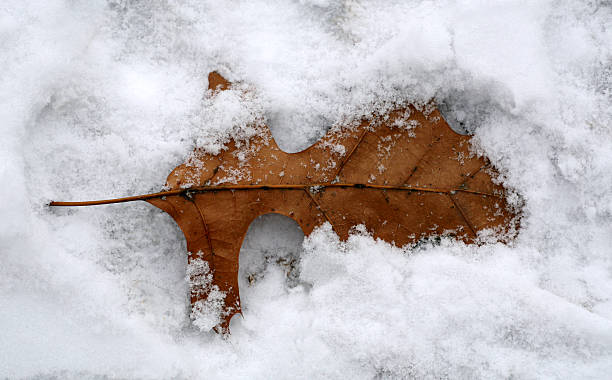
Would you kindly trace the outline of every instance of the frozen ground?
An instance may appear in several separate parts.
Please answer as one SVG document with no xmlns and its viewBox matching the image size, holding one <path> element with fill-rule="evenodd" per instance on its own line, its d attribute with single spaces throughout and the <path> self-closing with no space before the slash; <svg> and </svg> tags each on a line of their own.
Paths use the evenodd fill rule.
<svg viewBox="0 0 612 380">
<path fill-rule="evenodd" d="M 608 378 L 612 372 L 612 7 L 608 1 L 325 1 L 107 1 L 4 0 L 0 10 L 0 377 L 255 378 L 287 377 L 296 378 Z M 158 191 L 168 174 L 197 143 L 216 150 L 249 119 L 266 118 L 283 149 L 296 152 L 318 139 L 329 125 L 345 117 L 366 114 L 391 102 L 425 100 L 434 97 L 454 127 L 474 133 L 479 148 L 503 171 L 504 181 L 523 196 L 525 203 L 522 233 L 513 245 L 468 246 L 448 241 L 407 252 L 359 235 L 342 244 L 325 228 L 304 241 L 293 221 L 270 215 L 253 223 L 241 254 L 244 319 L 234 319 L 229 340 L 194 328 L 188 318 L 185 245 L 181 233 L 168 216 L 144 203 L 52 210 L 44 206 L 50 199 L 81 200 Z M 204 96 L 208 72 L 215 69 L 256 89 L 253 97 L 214 101 Z"/>
</svg>

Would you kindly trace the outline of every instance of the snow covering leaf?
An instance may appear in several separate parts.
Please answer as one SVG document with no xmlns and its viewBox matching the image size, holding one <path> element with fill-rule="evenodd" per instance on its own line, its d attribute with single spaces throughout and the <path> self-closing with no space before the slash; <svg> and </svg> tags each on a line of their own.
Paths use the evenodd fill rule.
<svg viewBox="0 0 612 380">
<path fill-rule="evenodd" d="M 98 204 L 137 200 L 145 200 L 170 214 L 182 230 L 186 238 L 190 265 L 206 263 L 210 271 L 190 271 L 191 301 L 195 312 L 210 303 L 217 309 L 223 303 L 216 330 L 226 332 L 233 315 L 241 312 L 238 284 L 239 252 L 250 223 L 261 214 L 276 213 L 285 215 L 295 220 L 306 235 L 327 222 L 343 241 L 354 228 L 365 229 L 375 237 L 402 247 L 432 236 L 454 236 L 468 243 L 484 238 L 503 241 L 513 238 L 518 222 L 517 212 L 510 207 L 503 186 L 494 182 L 495 170 L 486 158 L 473 154 L 470 149 L 470 137 L 458 134 L 451 130 L 436 108 L 432 104 L 421 107 L 411 106 L 398 108 L 384 115 L 373 116 L 358 123 L 336 126 L 314 145 L 298 153 L 286 153 L 278 147 L 267 127 L 262 125 L 257 136 L 243 141 L 234 138 L 220 154 L 211 154 L 202 149 L 196 149 L 187 161 L 173 170 L 167 180 L 166 191 L 148 195 L 87 203 Z M 217 73 L 210 73 L 209 88 L 217 92 L 231 88 L 231 84 Z M 79 203 L 53 202 L 52 205 L 79 205 Z"/>
</svg>

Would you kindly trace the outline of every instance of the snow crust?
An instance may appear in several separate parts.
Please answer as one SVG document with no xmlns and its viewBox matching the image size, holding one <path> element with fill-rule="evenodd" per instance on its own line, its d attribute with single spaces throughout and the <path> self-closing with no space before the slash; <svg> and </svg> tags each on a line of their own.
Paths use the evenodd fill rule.
<svg viewBox="0 0 612 380">
<path fill-rule="evenodd" d="M 606 1 L 305 1 L 113 1 L 5 0 L 0 11 L 0 377 L 139 378 L 608 378 L 612 369 L 612 9 Z M 228 339 L 200 329 L 190 321 L 185 244 L 180 231 L 169 217 L 145 203 L 49 210 L 47 201 L 98 199 L 160 190 L 169 171 L 183 161 L 196 144 L 218 152 L 231 137 L 248 138 L 258 131 L 243 126 L 265 119 L 283 150 L 298 151 L 315 142 L 333 123 L 384 109 L 397 102 L 425 102 L 433 98 L 455 130 L 474 133 L 478 153 L 486 154 L 502 172 L 502 180 L 521 194 L 525 203 L 521 232 L 514 244 L 471 246 L 444 240 L 402 250 L 358 232 L 343 244 L 325 226 L 305 240 L 292 220 L 276 216 L 262 217 L 252 225 L 241 254 L 241 290 L 245 318 L 234 317 Z M 208 72 L 214 70 L 251 90 L 249 96 L 231 92 L 215 100 L 206 94 Z"/>
</svg>

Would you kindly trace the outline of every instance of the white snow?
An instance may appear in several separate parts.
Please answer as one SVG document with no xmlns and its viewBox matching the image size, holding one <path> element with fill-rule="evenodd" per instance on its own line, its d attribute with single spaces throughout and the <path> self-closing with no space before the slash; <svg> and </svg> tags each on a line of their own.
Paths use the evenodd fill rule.
<svg viewBox="0 0 612 380">
<path fill-rule="evenodd" d="M 606 1 L 364 1 L 122 1 L 5 0 L 0 10 L 0 377 L 129 378 L 607 378 L 612 370 L 612 30 L 612 7 Z M 333 123 L 384 110 L 395 102 L 426 102 L 433 97 L 454 129 L 474 133 L 478 153 L 486 154 L 502 172 L 502 180 L 522 195 L 525 205 L 521 231 L 515 243 L 472 246 L 445 240 L 402 251 L 359 231 L 344 244 L 325 226 L 303 241 L 297 224 L 281 216 L 260 217 L 251 227 L 241 255 L 241 291 L 245 318 L 235 317 L 227 340 L 190 323 L 185 244 L 180 230 L 168 216 L 144 202 L 85 208 L 48 209 L 48 200 L 86 200 L 159 191 L 168 173 L 185 159 L 196 144 L 216 153 L 231 138 L 247 139 L 259 132 L 245 123 L 266 121 L 283 150 L 298 151 L 318 140 Z M 216 70 L 246 90 L 212 98 L 206 94 L 208 71 Z"/>
</svg>

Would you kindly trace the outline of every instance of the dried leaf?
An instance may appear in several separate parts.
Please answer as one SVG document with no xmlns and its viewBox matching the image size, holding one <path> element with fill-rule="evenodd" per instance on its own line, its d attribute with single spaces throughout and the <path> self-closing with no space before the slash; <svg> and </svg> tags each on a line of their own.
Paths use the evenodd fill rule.
<svg viewBox="0 0 612 380">
<path fill-rule="evenodd" d="M 413 106 L 397 109 L 385 115 L 363 120 L 357 125 L 335 126 L 316 144 L 299 153 L 286 153 L 279 149 L 267 127 L 256 137 L 246 142 L 230 141 L 226 150 L 215 156 L 196 149 L 187 162 L 174 169 L 167 179 L 167 191 L 159 193 L 107 201 L 84 202 L 88 204 L 102 204 L 120 201 L 145 200 L 170 214 L 181 228 L 186 238 L 190 263 L 207 263 L 212 274 L 192 272 L 191 303 L 195 307 L 208 299 L 213 288 L 215 301 L 224 303 L 222 319 L 217 327 L 217 331 L 227 331 L 232 316 L 241 312 L 238 285 L 238 272 L 240 248 L 250 223 L 259 215 L 278 212 L 295 220 L 306 235 L 327 221 L 342 240 L 347 239 L 353 226 L 363 225 L 375 237 L 402 247 L 431 236 L 451 235 L 468 242 L 475 242 L 481 230 L 495 231 L 499 240 L 508 239 L 512 231 L 516 231 L 517 214 L 508 207 L 504 188 L 492 180 L 496 173 L 487 160 L 470 153 L 470 137 L 457 134 L 451 130 L 434 106 L 418 108 Z M 210 90 L 221 91 L 232 85 L 217 73 L 210 73 L 209 78 Z M 53 202 L 54 205 L 85 205 L 78 202 Z M 224 301 L 219 301 L 219 293 L 225 295 Z M 196 276 L 208 276 L 204 281 Z"/>
</svg>

